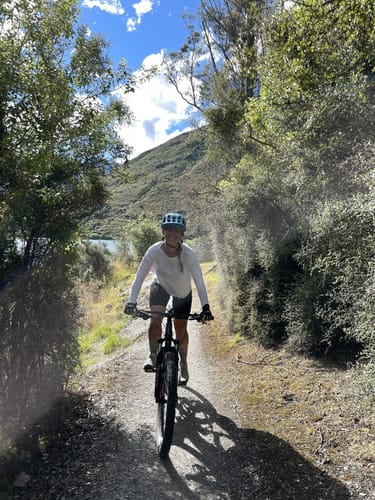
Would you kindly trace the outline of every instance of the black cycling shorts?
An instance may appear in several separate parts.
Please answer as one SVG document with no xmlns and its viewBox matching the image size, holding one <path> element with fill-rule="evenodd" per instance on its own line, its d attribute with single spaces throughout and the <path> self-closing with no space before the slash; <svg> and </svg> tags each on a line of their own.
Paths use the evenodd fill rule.
<svg viewBox="0 0 375 500">
<path fill-rule="evenodd" d="M 169 300 L 171 296 L 161 287 L 159 283 L 153 282 L 150 289 L 150 294 L 149 301 L 150 307 L 155 305 L 166 307 Z M 178 315 L 182 315 L 184 316 L 190 314 L 192 302 L 192 291 L 186 297 L 182 298 L 172 297 L 172 305 L 174 312 Z"/>
</svg>

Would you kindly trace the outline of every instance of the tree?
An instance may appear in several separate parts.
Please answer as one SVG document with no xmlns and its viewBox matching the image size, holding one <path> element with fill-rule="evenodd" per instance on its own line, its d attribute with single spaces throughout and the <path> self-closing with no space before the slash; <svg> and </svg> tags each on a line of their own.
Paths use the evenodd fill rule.
<svg viewBox="0 0 375 500">
<path fill-rule="evenodd" d="M 55 2 L 48 0 L 16 0 L 0 6 L 0 265 L 0 328 L 2 332 L 0 354 L 1 402 L 0 415 L 4 423 L 28 424 L 35 416 L 35 410 L 42 411 L 49 403 L 46 394 L 60 394 L 77 361 L 77 331 L 78 309 L 72 281 L 72 268 L 76 259 L 75 241 L 82 221 L 105 202 L 107 195 L 103 183 L 103 176 L 109 174 L 116 164 L 126 161 L 129 148 L 123 144 L 116 132 L 117 124 L 131 119 L 128 109 L 112 95 L 112 91 L 122 85 L 128 92 L 136 84 L 123 60 L 116 69 L 106 53 L 107 43 L 100 35 L 90 35 L 86 27 L 76 27 L 78 8 L 75 0 Z M 5 409 L 12 408 L 11 415 Z"/>
<path fill-rule="evenodd" d="M 259 40 L 259 22 L 261 14 L 268 2 L 251 0 L 201 0 L 199 11 L 199 23 L 193 15 L 186 16 L 186 27 L 189 34 L 183 47 L 177 52 L 168 54 L 165 59 L 166 73 L 167 77 L 187 103 L 203 113 L 212 131 L 218 138 L 214 145 L 222 152 L 235 140 L 241 141 L 240 134 L 245 102 L 257 93 L 257 78 L 256 65 Z"/>
</svg>

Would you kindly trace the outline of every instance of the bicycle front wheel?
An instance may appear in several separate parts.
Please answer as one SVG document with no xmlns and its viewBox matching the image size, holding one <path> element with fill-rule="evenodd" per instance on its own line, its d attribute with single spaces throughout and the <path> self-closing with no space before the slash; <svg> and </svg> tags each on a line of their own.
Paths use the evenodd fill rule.
<svg viewBox="0 0 375 500">
<path fill-rule="evenodd" d="M 157 451 L 160 458 L 167 458 L 172 442 L 174 429 L 175 413 L 177 398 L 177 379 L 178 373 L 177 354 L 174 352 L 166 352 L 159 367 L 160 371 L 158 378 L 158 386 L 155 391 L 158 393 L 157 402 L 156 442 Z"/>
</svg>

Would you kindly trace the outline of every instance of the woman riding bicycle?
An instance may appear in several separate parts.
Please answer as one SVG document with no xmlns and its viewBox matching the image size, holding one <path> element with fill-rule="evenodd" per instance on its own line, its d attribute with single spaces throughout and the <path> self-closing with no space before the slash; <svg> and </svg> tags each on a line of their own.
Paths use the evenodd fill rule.
<svg viewBox="0 0 375 500">
<path fill-rule="evenodd" d="M 144 280 L 151 269 L 154 273 L 154 280 L 151 286 L 149 299 L 151 311 L 164 313 L 168 302 L 171 297 L 175 314 L 181 316 L 187 316 L 191 310 L 192 299 L 191 278 L 195 283 L 202 306 L 202 321 L 209 321 L 213 319 L 208 302 L 207 291 L 204 283 L 202 271 L 194 251 L 182 241 L 186 226 L 185 218 L 180 213 L 168 213 L 162 218 L 161 225 L 163 236 L 163 240 L 152 245 L 146 252 L 139 266 L 134 280 L 132 284 L 129 299 L 125 309 L 126 314 L 134 315 L 136 311 L 136 301 Z M 186 384 L 189 378 L 187 362 L 188 344 L 187 319 L 175 318 L 174 323 L 176 336 L 179 341 L 179 347 L 181 378 L 181 383 Z M 149 354 L 143 369 L 148 372 L 154 371 L 158 346 L 158 339 L 161 335 L 162 329 L 162 317 L 154 315 L 150 321 L 149 334 Z"/>
</svg>

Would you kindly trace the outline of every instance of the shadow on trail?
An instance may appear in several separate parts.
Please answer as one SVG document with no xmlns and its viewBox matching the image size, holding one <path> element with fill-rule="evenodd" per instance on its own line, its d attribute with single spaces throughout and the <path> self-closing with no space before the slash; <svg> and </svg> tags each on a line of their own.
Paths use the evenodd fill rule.
<svg viewBox="0 0 375 500">
<path fill-rule="evenodd" d="M 267 432 L 239 428 L 231 419 L 219 414 L 210 402 L 194 389 L 187 387 L 190 397 L 180 397 L 178 407 L 179 413 L 176 423 L 174 439 L 174 445 L 183 449 L 197 459 L 193 474 L 185 476 L 185 480 L 194 482 L 194 490 L 187 492 L 185 482 L 180 490 L 185 498 L 204 498 L 199 492 L 217 491 L 217 498 L 240 499 L 305 499 L 332 499 L 343 500 L 351 498 L 349 491 L 343 484 L 310 463 L 287 443 L 279 438 Z M 166 466 L 167 471 L 176 485 L 182 481 L 173 465 L 170 461 Z"/>
<path fill-rule="evenodd" d="M 239 428 L 231 419 L 219 414 L 210 402 L 194 389 L 186 388 L 180 394 L 174 440 L 171 452 L 172 460 L 160 461 L 155 453 L 153 425 L 144 425 L 145 419 L 133 422 L 133 427 L 118 422 L 116 418 L 105 417 L 86 395 L 72 395 L 63 408 L 57 408 L 62 424 L 43 451 L 43 457 L 27 467 L 25 463 L 18 472 L 26 472 L 31 480 L 21 488 L 12 487 L 8 498 L 55 500 L 63 499 L 98 500 L 140 500 L 146 498 L 199 500 L 203 499 L 292 500 L 349 499 L 350 495 L 345 486 L 308 462 L 285 442 L 269 433 Z M 127 415 L 133 402 L 129 401 L 123 408 L 123 415 Z M 194 465 L 185 467 L 184 461 L 191 463 L 191 457 Z"/>
<path fill-rule="evenodd" d="M 0 462 L 0 499 L 39 500 L 72 500 L 78 498 L 82 500 L 142 500 L 150 495 L 150 488 L 157 491 L 166 491 L 166 474 L 155 452 L 153 429 L 141 422 L 137 422 L 136 430 L 129 431 L 117 422 L 115 418 L 109 418 L 101 412 L 92 401 L 89 394 L 73 393 L 60 402 L 40 421 L 35 423 L 35 432 L 45 429 L 43 449 L 29 460 L 20 460 L 10 464 Z M 15 479 L 20 475 L 29 479 L 21 486 L 15 485 Z M 2 467 L 7 469 L 8 475 L 4 477 Z M 123 412 L 126 416 L 126 405 Z"/>
</svg>

